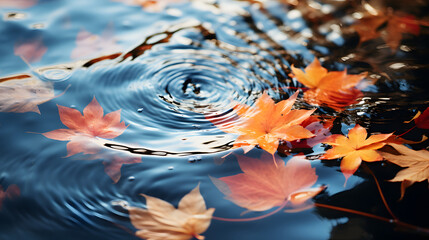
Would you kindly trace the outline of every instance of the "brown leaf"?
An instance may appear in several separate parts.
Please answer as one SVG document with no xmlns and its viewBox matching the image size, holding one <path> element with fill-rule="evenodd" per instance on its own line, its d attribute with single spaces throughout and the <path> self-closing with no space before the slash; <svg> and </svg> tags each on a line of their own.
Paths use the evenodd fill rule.
<svg viewBox="0 0 429 240">
<path fill-rule="evenodd" d="M 39 105 L 48 101 L 56 97 L 54 91 L 53 84 L 49 82 L 45 82 L 31 77 L 27 77 L 29 78 L 16 79 L 0 82 L 0 112 L 15 112 L 19 113 L 32 112 L 40 113 L 38 106 Z"/>
<path fill-rule="evenodd" d="M 389 145 L 393 147 L 400 155 L 393 154 L 379 151 L 379 152 L 385 159 L 402 167 L 406 167 L 407 168 L 398 172 L 396 176 L 389 181 L 398 182 L 402 182 L 401 193 L 401 200 L 404 195 L 406 188 L 411 185 L 415 182 L 419 182 L 427 180 L 429 182 L 429 150 L 422 150 L 416 151 L 409 148 L 403 145 L 391 143 Z"/>
<path fill-rule="evenodd" d="M 191 239 L 194 237 L 198 239 L 205 239 L 200 234 L 206 231 L 210 224 L 214 208 L 207 209 L 204 200 L 199 191 L 199 185 L 182 198 L 177 209 L 169 203 L 157 198 L 152 197 L 142 194 L 146 199 L 147 210 L 135 207 L 128 207 L 129 214 L 131 222 L 135 228 L 139 229 L 136 233 L 137 236 L 143 239 L 152 240 L 186 240 Z"/>
</svg>

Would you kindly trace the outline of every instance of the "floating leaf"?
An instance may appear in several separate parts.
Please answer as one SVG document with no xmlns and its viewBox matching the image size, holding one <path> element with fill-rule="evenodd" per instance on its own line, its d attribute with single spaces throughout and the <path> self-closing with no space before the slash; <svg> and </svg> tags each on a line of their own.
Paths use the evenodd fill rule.
<svg viewBox="0 0 429 240">
<path fill-rule="evenodd" d="M 311 132 L 300 125 L 305 120 L 315 111 L 313 110 L 292 110 L 292 107 L 298 95 L 298 91 L 288 99 L 275 104 L 273 100 L 265 93 L 255 102 L 255 106 L 251 107 L 246 105 L 238 105 L 234 107 L 235 113 L 239 116 L 239 120 L 234 124 L 226 125 L 222 124 L 218 127 L 223 131 L 240 135 L 234 142 L 234 148 L 245 147 L 245 152 L 250 151 L 254 146 L 258 145 L 267 152 L 274 154 L 278 147 L 280 140 L 291 141 L 307 138 L 315 136 Z"/>
<path fill-rule="evenodd" d="M 185 0 L 112 0 L 116 2 L 121 2 L 125 4 L 137 6 L 141 6 L 143 9 L 154 12 L 158 12 L 163 10 L 164 9 L 171 3 L 181 3 L 187 1 Z"/>
<path fill-rule="evenodd" d="M 268 154 L 263 154 L 260 159 L 251 158 L 243 156 L 238 156 L 238 162 L 243 173 L 218 179 L 212 178 L 213 183 L 217 186 L 219 190 L 225 194 L 227 199 L 242 207 L 252 211 L 263 211 L 282 206 L 287 202 L 289 205 L 294 206 L 300 205 L 313 197 L 322 191 L 325 187 L 309 188 L 317 182 L 317 176 L 309 161 L 300 156 L 296 156 L 290 159 L 285 166 L 284 161 L 277 156 L 275 158 L 275 165 Z"/>
<path fill-rule="evenodd" d="M 311 148 L 318 144 L 322 143 L 327 137 L 331 135 L 330 129 L 332 128 L 333 124 L 333 120 L 331 119 L 324 120 L 319 118 L 318 116 L 313 115 L 300 124 L 315 135 L 313 137 L 306 139 L 298 140 L 290 142 L 286 142 L 283 146 L 278 147 L 280 148 L 293 149 L 307 148 Z"/>
<path fill-rule="evenodd" d="M 44 133 L 43 134 L 45 137 L 61 141 L 68 141 L 67 146 L 68 157 L 81 153 L 91 156 L 86 156 L 87 160 L 102 159 L 105 166 L 105 171 L 112 179 L 116 183 L 121 176 L 120 169 L 123 164 L 128 164 L 140 162 L 142 158 L 129 154 L 123 157 L 124 153 L 120 154 L 112 149 L 105 147 L 106 143 L 108 143 L 106 139 L 112 139 L 117 137 L 122 134 L 127 127 L 120 119 L 120 110 L 104 115 L 103 109 L 94 97 L 88 106 L 83 109 L 83 116 L 78 110 L 58 105 L 60 118 L 62 122 L 69 129 L 59 129 Z"/>
<path fill-rule="evenodd" d="M 328 72 L 327 68 L 323 68 L 316 57 L 313 62 L 305 68 L 305 72 L 298 68 L 291 66 L 292 74 L 291 76 L 296 78 L 302 84 L 309 88 L 304 94 L 304 98 L 308 103 L 316 105 L 326 105 L 336 110 L 340 110 L 345 107 L 350 105 L 356 103 L 356 99 L 362 96 L 362 92 L 355 87 L 360 81 L 366 77 L 367 73 L 363 73 L 356 75 L 348 75 L 346 70 L 342 71 L 334 71 Z"/>
<path fill-rule="evenodd" d="M 98 54 L 109 53 L 120 51 L 120 46 L 116 42 L 113 31 L 113 25 L 109 25 L 103 32 L 101 36 L 96 35 L 82 29 L 78 34 L 76 38 L 76 46 L 73 50 L 71 54 L 71 59 L 81 59 L 85 57 L 94 56 Z"/>
<path fill-rule="evenodd" d="M 18 112 L 16 113 L 35 112 L 40 114 L 40 109 L 39 111 L 38 105 L 42 104 L 58 96 L 55 96 L 53 85 L 51 82 L 45 82 L 35 78 L 28 76 L 24 78 L 18 78 L 0 82 L 0 112 Z"/>
<path fill-rule="evenodd" d="M 417 127 L 423 129 L 429 129 L 429 106 L 425 111 L 416 118 L 414 120 Z"/>
<path fill-rule="evenodd" d="M 3 191 L 3 188 L 0 184 L 0 209 L 1 211 L 3 201 L 7 198 L 11 198 L 18 197 L 20 194 L 20 190 L 18 186 L 14 184 L 12 184 L 5 190 L 7 191 Z"/>
<path fill-rule="evenodd" d="M 135 228 L 139 229 L 136 233 L 137 236 L 143 239 L 154 240 L 186 240 L 194 238 L 201 239 L 205 239 L 200 234 L 206 231 L 210 224 L 214 210 L 214 208 L 207 209 L 204 200 L 199 191 L 199 185 L 182 198 L 177 209 L 169 203 L 157 198 L 152 197 L 142 194 L 146 199 L 147 210 L 135 207 L 128 207 L 129 214 L 131 222 Z"/>
<path fill-rule="evenodd" d="M 0 7 L 8 7 L 17 8 L 21 9 L 28 8 L 36 4 L 37 2 L 37 0 L 0 0 Z"/>
<path fill-rule="evenodd" d="M 389 138 L 393 134 L 381 134 L 371 135 L 368 139 L 366 129 L 357 124 L 354 128 L 349 131 L 348 137 L 338 134 L 332 135 L 323 142 L 333 146 L 333 148 L 328 150 L 320 159 L 335 159 L 343 157 L 341 164 L 341 170 L 347 180 L 358 168 L 363 160 L 368 162 L 381 161 L 383 158 L 375 150 L 382 148 L 387 142 Z"/>
<path fill-rule="evenodd" d="M 385 152 L 378 151 L 385 159 L 402 167 L 408 167 L 400 171 L 397 174 L 391 181 L 396 182 L 402 182 L 401 191 L 401 199 L 403 198 L 406 188 L 416 182 L 421 182 L 426 180 L 429 182 L 429 150 L 422 150 L 416 151 L 409 148 L 403 145 L 391 143 L 389 145 L 393 147 L 400 155 L 392 154 Z"/>
<path fill-rule="evenodd" d="M 47 51 L 47 47 L 45 46 L 40 38 L 36 38 L 38 39 L 33 39 L 28 41 L 16 43 L 14 47 L 14 54 L 18 56 L 20 56 L 26 61 L 29 63 L 37 62 L 40 61 L 43 56 L 46 52 Z"/>
<path fill-rule="evenodd" d="M 400 12 L 393 12 L 390 10 L 376 10 L 373 8 L 375 12 L 362 18 L 355 24 L 351 27 L 360 35 L 360 43 L 364 42 L 381 37 L 382 37 L 388 46 L 393 50 L 397 49 L 402 39 L 404 33 L 409 33 L 418 36 L 420 32 L 420 25 L 414 16 L 405 14 Z"/>
</svg>

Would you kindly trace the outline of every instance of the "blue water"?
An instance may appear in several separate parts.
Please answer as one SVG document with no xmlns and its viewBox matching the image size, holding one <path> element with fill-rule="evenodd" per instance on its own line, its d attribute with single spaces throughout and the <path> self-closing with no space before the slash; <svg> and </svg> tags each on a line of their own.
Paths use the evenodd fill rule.
<svg viewBox="0 0 429 240">
<path fill-rule="evenodd" d="M 393 55 L 380 39 L 357 48 L 357 36 L 346 32 L 340 34 L 334 26 L 349 21 L 351 10 L 344 12 L 345 3 L 321 4 L 332 11 L 317 20 L 311 21 L 293 7 L 269 0 L 263 9 L 246 1 L 222 0 L 218 1 L 198 0 L 173 3 L 159 11 L 107 0 L 38 0 L 32 7 L 20 8 L 1 4 L 0 13 L 3 17 L 0 24 L 0 80 L 26 73 L 52 87 L 57 97 L 37 105 L 41 113 L 0 111 L 0 185 L 5 189 L 13 183 L 20 188 L 19 196 L 5 199 L 0 210 L 0 239 L 64 239 L 138 239 L 123 204 L 145 208 L 142 193 L 162 199 L 176 206 L 182 197 L 199 183 L 202 195 L 208 207 L 216 209 L 214 216 L 239 219 L 244 209 L 225 199 L 209 178 L 230 176 L 241 172 L 234 155 L 229 155 L 222 165 L 219 160 L 231 151 L 240 156 L 243 150 L 230 150 L 237 135 L 223 133 L 206 118 L 233 119 L 232 107 L 237 103 L 251 105 L 265 90 L 276 101 L 287 99 L 298 84 L 288 77 L 290 65 L 305 67 L 315 56 L 324 60 L 324 66 L 338 70 L 347 67 L 353 75 L 367 70 L 378 83 L 365 87 L 362 101 L 340 113 L 321 106 L 316 113 L 338 117 L 331 132 L 344 133 L 358 123 L 375 133 L 404 132 L 409 126 L 401 124 L 428 106 L 428 89 L 425 85 L 428 66 L 427 29 L 417 38 L 405 40 L 401 49 Z M 210 227 L 202 235 L 214 240 L 245 239 L 423 239 L 429 236 L 395 229 L 395 225 L 364 217 L 327 209 L 313 208 L 299 213 L 279 213 L 259 221 L 235 223 L 212 220 Z M 93 159 L 81 153 L 67 158 L 66 141 L 55 141 L 40 134 L 65 127 L 60 120 L 57 105 L 83 110 L 95 97 L 106 113 L 121 109 L 121 119 L 129 127 L 102 150 L 108 154 Z M 325 149 L 319 144 L 306 154 L 318 176 L 316 186 L 327 185 L 326 190 L 316 197 L 315 201 L 389 217 L 380 198 L 373 179 L 368 173 L 359 171 L 349 179 L 346 186 L 337 160 L 323 161 L 316 159 Z M 377 175 L 390 206 L 402 221 L 424 227 L 429 227 L 427 220 L 429 195 L 426 183 L 419 183 L 408 189 L 406 198 L 398 203 L 400 183 L 387 183 L 399 169 L 392 164 L 375 163 L 369 165 Z M 104 170 L 114 156 L 133 158 L 122 166 L 116 183 Z M 37 43 L 39 51 L 45 47 L 46 51 L 36 59 L 37 51 L 26 50 L 32 54 L 22 58 L 15 54 L 16 47 L 27 42 Z M 313 107 L 298 98 L 296 107 L 309 109 Z M 256 147 L 247 155 L 257 157 L 264 151 Z M 410 137 L 416 140 L 428 131 L 419 130 Z M 79 33 L 89 36 L 84 43 L 77 41 Z M 258 216 L 265 213 L 251 212 L 246 217 Z M 425 4 L 417 14 L 425 14 Z M 419 145 L 421 149 L 427 147 L 427 141 Z M 291 156 L 281 155 L 286 162 Z"/>
</svg>

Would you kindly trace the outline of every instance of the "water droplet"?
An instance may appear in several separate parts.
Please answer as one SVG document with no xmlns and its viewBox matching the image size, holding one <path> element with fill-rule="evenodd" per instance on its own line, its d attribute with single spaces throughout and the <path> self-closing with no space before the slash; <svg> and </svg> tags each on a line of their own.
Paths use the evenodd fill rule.
<svg viewBox="0 0 429 240">
<path fill-rule="evenodd" d="M 144 108 L 140 108 L 136 110 L 139 112 L 140 113 L 144 111 Z"/>
<path fill-rule="evenodd" d="M 15 12 L 11 12 L 4 14 L 4 20 L 18 20 L 26 18 L 26 14 L 25 13 Z"/>
<path fill-rule="evenodd" d="M 134 181 L 135 179 L 135 177 L 133 176 L 131 176 L 129 177 L 128 178 L 129 181 Z"/>
<path fill-rule="evenodd" d="M 198 161 L 201 161 L 202 160 L 201 156 L 192 156 L 188 158 L 188 162 L 190 163 L 194 163 Z"/>
<path fill-rule="evenodd" d="M 200 125 L 196 124 L 193 124 L 192 127 L 199 130 L 200 129 L 201 129 Z"/>
<path fill-rule="evenodd" d="M 76 108 L 76 105 L 70 105 L 70 108 Z"/>
<path fill-rule="evenodd" d="M 174 170 L 174 167 L 173 166 L 169 166 L 168 169 L 169 170 Z"/>
<path fill-rule="evenodd" d="M 31 28 L 36 29 L 41 29 L 45 28 L 45 25 L 42 23 L 38 23 L 31 25 Z"/>
<path fill-rule="evenodd" d="M 115 201 L 111 201 L 111 205 L 116 206 L 120 206 L 124 208 L 128 207 L 129 205 L 130 204 L 126 201 L 122 200 L 113 200 Z"/>
</svg>

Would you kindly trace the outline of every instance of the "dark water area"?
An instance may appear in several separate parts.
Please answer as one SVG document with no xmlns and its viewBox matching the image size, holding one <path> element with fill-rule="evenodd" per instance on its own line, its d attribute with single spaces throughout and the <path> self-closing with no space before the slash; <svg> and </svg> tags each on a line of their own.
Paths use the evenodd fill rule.
<svg viewBox="0 0 429 240">
<path fill-rule="evenodd" d="M 236 121 L 234 107 L 238 104 L 252 105 L 265 92 L 276 102 L 287 99 L 298 89 L 300 95 L 294 105 L 296 109 L 316 109 L 315 114 L 333 119 L 332 134 L 345 134 L 357 124 L 367 129 L 368 133 L 404 133 L 414 127 L 414 122 L 404 123 L 429 106 L 428 70 L 429 40 L 429 2 L 375 1 L 307 1 L 294 5 L 292 1 L 241 1 L 225 0 L 139 1 L 131 1 L 0 0 L 0 175 L 0 240 L 29 239 L 33 240 L 58 239 L 138 239 L 126 206 L 146 208 L 145 198 L 141 194 L 156 197 L 176 206 L 183 197 L 198 185 L 207 208 L 215 208 L 214 216 L 233 219 L 258 217 L 273 211 L 253 211 L 240 215 L 247 210 L 226 199 L 211 179 L 235 175 L 242 172 L 237 160 L 242 156 L 260 158 L 266 153 L 259 146 L 244 154 L 242 149 L 232 149 L 238 135 L 224 132 L 215 124 Z M 429 193 L 427 180 L 408 187 L 401 201 L 401 182 L 389 182 L 402 168 L 388 161 L 366 162 L 345 182 L 339 160 L 319 160 L 329 147 L 320 143 L 305 149 L 280 146 L 277 156 L 287 163 L 296 154 L 303 154 L 316 172 L 317 182 L 313 185 L 327 187 L 312 199 L 318 206 L 292 213 L 282 211 L 257 221 L 230 222 L 213 219 L 207 230 L 201 234 L 208 240 L 251 239 L 429 239 Z M 359 87 L 363 94 L 355 103 L 338 111 L 326 106 L 313 106 L 303 99 L 304 86 L 291 76 L 291 66 L 304 68 L 316 58 L 330 71 L 347 70 L 348 75 L 369 72 Z M 74 149 L 68 141 L 50 138 L 40 134 L 69 127 L 61 116 L 61 106 L 83 112 L 95 98 L 107 115 L 120 109 L 120 121 L 124 122 L 123 132 L 112 137 L 82 138 Z M 397 48 L 393 49 L 380 37 L 362 43 L 351 26 L 373 7 L 409 14 L 422 21 L 418 36 L 404 32 Z M 429 133 L 427 129 L 415 128 L 402 137 L 418 143 L 411 146 L 415 150 L 428 149 L 428 141 L 419 141 Z M 385 221 L 393 218 L 383 203 L 373 175 L 377 178 L 387 203 L 393 213 L 404 225 Z M 380 219 L 328 208 L 324 204 L 372 214 Z"/>
</svg>

